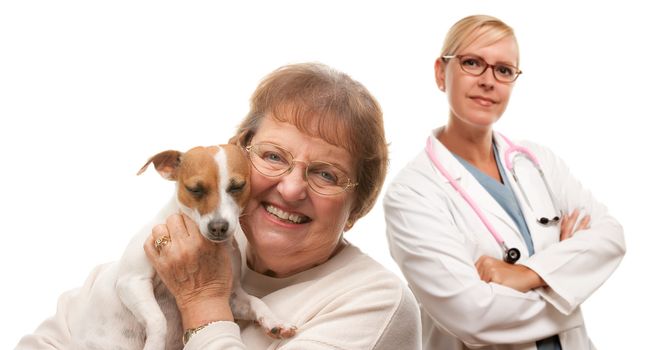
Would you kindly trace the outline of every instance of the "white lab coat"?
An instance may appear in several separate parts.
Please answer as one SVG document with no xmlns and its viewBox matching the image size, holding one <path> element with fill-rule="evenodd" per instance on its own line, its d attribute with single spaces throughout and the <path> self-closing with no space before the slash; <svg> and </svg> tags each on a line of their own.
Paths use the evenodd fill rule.
<svg viewBox="0 0 648 350">
<path fill-rule="evenodd" d="M 606 280 L 619 264 L 625 252 L 625 246 L 622 227 L 592 195 L 570 174 L 566 165 L 547 149 L 528 143 L 519 143 L 531 150 L 538 159 L 558 202 L 559 209 L 569 213 L 578 208 L 591 215 L 591 229 L 576 232 L 569 240 L 559 242 L 560 229 L 558 225 L 544 227 L 536 222 L 536 216 L 553 216 L 555 212 L 541 179 L 532 164 L 524 159 L 517 162 L 515 168 L 535 212 L 526 204 L 510 172 L 505 171 L 522 209 L 534 243 L 535 253 L 531 258 L 522 237 L 511 218 L 472 175 L 435 137 L 438 130 L 432 134 L 433 150 L 440 161 L 478 205 L 509 247 L 517 247 L 522 255 L 518 263 L 529 267 L 545 280 L 548 286 L 524 293 L 498 284 L 481 281 L 474 265 L 481 255 L 502 258 L 502 249 L 472 209 L 433 164 L 424 150 L 402 170 L 388 188 L 384 200 L 387 233 L 391 254 L 398 264 L 421 305 L 423 322 L 424 348 L 448 350 L 472 348 L 499 349 L 536 349 L 535 341 L 558 333 L 564 350 L 594 349 L 587 334 L 579 306 Z M 503 163 L 507 144 L 497 133 L 495 139 Z M 426 140 L 421 140 L 422 149 Z"/>
</svg>

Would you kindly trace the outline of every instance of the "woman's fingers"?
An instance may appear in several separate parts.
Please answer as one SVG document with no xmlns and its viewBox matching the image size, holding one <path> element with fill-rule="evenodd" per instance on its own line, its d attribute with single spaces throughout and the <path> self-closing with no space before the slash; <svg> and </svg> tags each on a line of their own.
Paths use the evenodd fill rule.
<svg viewBox="0 0 648 350">
<path fill-rule="evenodd" d="M 590 215 L 586 215 L 581 218 L 580 221 L 578 219 L 580 215 L 580 209 L 575 209 L 571 214 L 564 216 L 561 222 L 560 230 L 560 241 L 562 241 L 572 237 L 577 231 L 588 229 L 590 228 L 591 217 Z"/>
<path fill-rule="evenodd" d="M 575 232 L 577 231 L 589 229 L 590 227 L 591 216 L 589 215 L 587 215 L 583 217 L 579 223 L 577 228 L 575 231 Z"/>
<path fill-rule="evenodd" d="M 155 226 L 144 244 L 146 255 L 160 278 L 174 296 L 179 307 L 188 305 L 207 298 L 228 298 L 231 291 L 232 273 L 231 264 L 228 247 L 230 243 L 226 242 L 218 244 L 209 241 L 203 237 L 197 225 L 188 217 L 179 214 L 175 214 L 168 217 L 164 224 Z"/>
<path fill-rule="evenodd" d="M 490 259 L 492 259 L 491 257 L 487 256 L 484 255 L 479 258 L 475 264 L 475 266 L 477 270 L 481 280 L 485 282 L 489 282 L 491 281 L 491 277 L 489 267 L 491 263 Z"/>
<path fill-rule="evenodd" d="M 158 258 L 164 249 L 165 248 L 172 243 L 170 235 L 166 225 L 161 224 L 153 227 L 151 235 L 147 239 L 144 244 L 144 249 L 149 259 L 153 264 L 153 260 Z"/>
</svg>

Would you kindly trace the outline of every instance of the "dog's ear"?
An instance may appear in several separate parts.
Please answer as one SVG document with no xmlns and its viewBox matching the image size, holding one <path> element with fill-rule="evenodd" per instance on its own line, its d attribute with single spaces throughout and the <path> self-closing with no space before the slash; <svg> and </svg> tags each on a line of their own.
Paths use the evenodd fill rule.
<svg viewBox="0 0 648 350">
<path fill-rule="evenodd" d="M 176 171 L 181 161 L 182 152 L 177 151 L 173 150 L 169 150 L 157 154 L 149 159 L 143 167 L 138 171 L 137 175 L 142 174 L 147 168 L 150 163 L 153 163 L 156 169 L 161 176 L 165 179 L 174 181 L 177 179 L 176 175 Z"/>
<path fill-rule="evenodd" d="M 238 133 L 229 139 L 228 143 L 231 144 L 237 145 L 242 148 L 244 148 L 247 146 L 253 135 L 253 132 L 250 130 L 243 130 Z"/>
</svg>

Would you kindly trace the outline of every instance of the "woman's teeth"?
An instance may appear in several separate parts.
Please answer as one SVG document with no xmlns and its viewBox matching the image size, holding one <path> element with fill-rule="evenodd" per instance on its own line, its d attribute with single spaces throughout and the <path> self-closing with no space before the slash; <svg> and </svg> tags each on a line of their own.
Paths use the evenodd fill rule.
<svg viewBox="0 0 648 350">
<path fill-rule="evenodd" d="M 295 223 L 299 224 L 304 222 L 308 220 L 308 217 L 302 216 L 296 214 L 292 214 L 284 211 L 271 205 L 266 205 L 265 207 L 266 211 L 272 214 L 281 219 L 289 221 Z"/>
</svg>

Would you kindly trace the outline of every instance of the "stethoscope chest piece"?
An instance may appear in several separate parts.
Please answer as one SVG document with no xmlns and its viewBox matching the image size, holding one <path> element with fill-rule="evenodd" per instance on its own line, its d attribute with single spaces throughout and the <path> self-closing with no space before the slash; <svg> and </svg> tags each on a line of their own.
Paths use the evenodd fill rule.
<svg viewBox="0 0 648 350">
<path fill-rule="evenodd" d="M 520 251 L 516 248 L 510 248 L 505 251 L 505 253 L 503 259 L 506 263 L 513 264 L 515 264 L 519 259 L 521 255 Z"/>
</svg>

